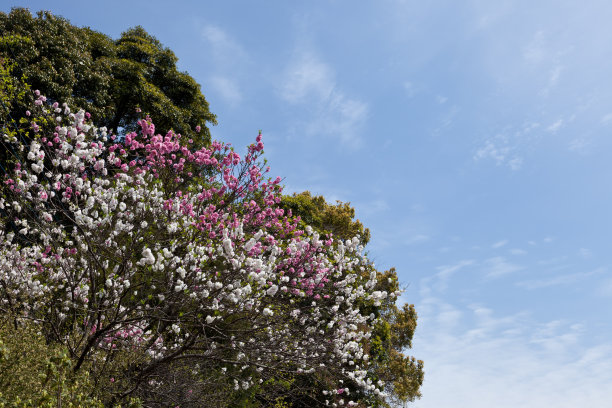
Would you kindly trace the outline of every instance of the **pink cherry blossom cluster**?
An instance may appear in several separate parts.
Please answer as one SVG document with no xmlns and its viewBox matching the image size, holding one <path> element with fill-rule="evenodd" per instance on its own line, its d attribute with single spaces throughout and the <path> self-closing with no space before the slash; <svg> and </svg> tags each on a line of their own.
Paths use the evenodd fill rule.
<svg viewBox="0 0 612 408">
<path fill-rule="evenodd" d="M 136 367 L 140 386 L 146 387 L 159 369 L 176 359 L 192 359 L 200 366 L 230 372 L 239 388 L 247 389 L 287 369 L 296 373 L 323 371 L 335 381 L 347 382 L 364 394 L 383 395 L 381 389 L 368 376 L 368 355 L 363 346 L 375 321 L 374 315 L 362 315 L 359 305 L 374 304 L 390 294 L 374 292 L 377 277 L 364 253 L 358 236 L 343 243 L 309 229 L 298 230 L 299 219 L 281 209 L 281 178 L 265 178 L 269 170 L 261 161 L 264 145 L 260 133 L 243 158 L 231 146 L 217 141 L 201 148 L 171 131 L 161 136 L 148 116 L 139 122 L 140 130 L 119 138 L 93 126 L 83 110 L 72 114 L 66 105 L 62 115 L 56 103 L 52 109 L 56 128 L 47 134 L 33 122 L 36 133 L 33 140 L 16 151 L 24 151 L 13 171 L 4 178 L 4 194 L 0 201 L 4 226 L 0 241 L 0 306 L 50 327 L 48 335 L 66 343 L 78 369 L 85 363 L 111 361 L 114 354 L 128 351 L 142 356 Z M 332 406 L 348 396 L 349 389 L 337 383 L 324 394 Z M 32 112 L 44 110 L 46 101 L 39 95 Z M 121 386 L 120 373 L 113 373 L 114 387 Z"/>
</svg>

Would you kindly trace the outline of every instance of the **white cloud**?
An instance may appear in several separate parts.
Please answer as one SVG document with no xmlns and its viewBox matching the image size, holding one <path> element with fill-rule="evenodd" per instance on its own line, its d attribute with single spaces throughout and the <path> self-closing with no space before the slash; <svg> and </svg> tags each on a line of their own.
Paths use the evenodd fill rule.
<svg viewBox="0 0 612 408">
<path fill-rule="evenodd" d="M 362 143 L 359 136 L 368 114 L 368 105 L 360 100 L 346 96 L 344 92 L 338 88 L 332 68 L 311 53 L 302 53 L 299 57 L 292 61 L 286 71 L 279 91 L 281 98 L 294 105 L 305 105 L 313 117 L 304 118 L 306 131 L 311 135 L 322 134 L 338 137 L 346 145 L 357 147 Z"/>
<path fill-rule="evenodd" d="M 509 138 L 502 134 L 500 134 L 485 141 L 483 146 L 480 147 L 475 153 L 473 157 L 474 161 L 487 160 L 493 160 L 497 166 L 504 165 L 510 167 L 511 170 L 515 171 L 521 168 L 523 160 L 518 154 L 519 142 L 517 141 L 512 144 Z"/>
<path fill-rule="evenodd" d="M 549 88 L 556 86 L 560 78 L 563 68 L 560 66 L 556 66 L 550 71 L 549 82 Z"/>
<path fill-rule="evenodd" d="M 548 82 L 546 86 L 541 90 L 540 95 L 544 97 L 548 97 L 553 89 L 558 85 L 563 69 L 562 65 L 554 65 L 550 70 L 548 78 Z"/>
<path fill-rule="evenodd" d="M 602 117 L 601 120 L 600 120 L 602 124 L 607 124 L 611 122 L 612 120 L 612 112 L 610 112 Z"/>
<path fill-rule="evenodd" d="M 202 28 L 202 37 L 210 46 L 212 51 L 212 55 L 217 64 L 224 66 L 226 68 L 230 68 L 239 61 L 243 63 L 248 59 L 248 55 L 241 45 L 230 37 L 222 28 L 212 25 L 207 25 Z"/>
<path fill-rule="evenodd" d="M 416 92 L 414 84 L 409 81 L 406 81 L 402 84 L 404 89 L 405 90 L 408 97 L 411 98 L 415 96 Z"/>
<path fill-rule="evenodd" d="M 509 241 L 507 240 L 501 240 L 491 245 L 491 248 L 496 249 L 500 248 L 506 245 Z"/>
<path fill-rule="evenodd" d="M 230 79 L 226 77 L 219 76 L 215 76 L 210 79 L 210 84 L 225 101 L 231 105 L 235 105 L 239 104 L 242 100 L 242 95 L 240 90 L 238 86 L 235 81 Z"/>
<path fill-rule="evenodd" d="M 515 171 L 519 170 L 522 166 L 523 160 L 524 159 L 516 157 L 508 161 L 508 165 L 511 169 L 511 170 Z"/>
<path fill-rule="evenodd" d="M 408 236 L 404 241 L 404 245 L 413 245 L 425 242 L 430 240 L 432 238 L 428 235 L 422 234 L 416 234 Z"/>
<path fill-rule="evenodd" d="M 492 140 L 488 140 L 483 147 L 477 150 L 474 156 L 474 160 L 486 159 L 484 158 L 492 159 L 499 165 L 504 163 L 506 161 L 508 153 L 510 152 L 510 148 L 506 146 L 500 146 L 496 145 Z"/>
<path fill-rule="evenodd" d="M 521 281 L 516 284 L 518 286 L 530 290 L 538 289 L 555 286 L 567 285 L 582 281 L 587 278 L 594 275 L 599 275 L 606 272 L 606 268 L 599 268 L 592 271 L 554 276 L 549 278 L 544 279 Z"/>
<path fill-rule="evenodd" d="M 389 210 L 390 206 L 389 206 L 388 202 L 383 199 L 378 199 L 374 200 L 360 203 L 355 203 L 355 208 L 359 211 L 356 211 L 360 214 L 370 215 L 380 213 Z"/>
<path fill-rule="evenodd" d="M 568 268 L 568 262 L 567 264 L 568 256 L 563 254 L 562 256 L 558 256 L 550 258 L 538 260 L 537 264 L 542 266 L 546 266 L 549 271 L 553 267 L 555 270 L 566 269 Z"/>
<path fill-rule="evenodd" d="M 209 47 L 209 51 L 212 58 L 214 70 L 206 85 L 210 85 L 227 104 L 235 106 L 241 103 L 243 99 L 243 92 L 239 84 L 239 78 L 243 77 L 246 68 L 249 64 L 249 58 L 247 53 L 239 43 L 234 40 L 222 28 L 212 25 L 205 25 L 201 31 L 202 37 Z"/>
<path fill-rule="evenodd" d="M 612 297 L 612 279 L 607 279 L 603 281 L 598 285 L 597 294 L 607 297 Z"/>
<path fill-rule="evenodd" d="M 545 44 L 545 38 L 544 31 L 537 31 L 534 35 L 528 44 L 524 47 L 522 55 L 524 60 L 528 63 L 535 65 L 539 64 L 545 60 L 547 54 Z"/>
<path fill-rule="evenodd" d="M 547 131 L 554 134 L 555 133 L 562 127 L 564 123 L 563 119 L 559 119 L 545 129 L 547 130 Z"/>
<path fill-rule="evenodd" d="M 335 85 L 333 74 L 330 67 L 311 55 L 303 55 L 299 61 L 294 61 L 290 68 L 287 70 L 284 83 L 281 90 L 281 96 L 287 101 L 291 103 L 303 103 L 308 102 L 311 97 L 324 100 L 330 98 L 334 89 Z"/>
<path fill-rule="evenodd" d="M 475 262 L 472 260 L 463 260 L 451 265 L 445 265 L 437 267 L 438 272 L 436 275 L 438 278 L 446 280 L 456 272 L 465 267 L 473 264 Z"/>
<path fill-rule="evenodd" d="M 441 97 L 440 95 L 436 97 L 436 99 L 439 104 L 443 104 L 447 102 L 448 101 L 448 97 L 442 96 Z"/>
<path fill-rule="evenodd" d="M 439 266 L 436 268 L 438 272 L 432 276 L 422 279 L 421 284 L 421 290 L 424 290 L 423 294 L 427 296 L 431 293 L 431 289 L 434 289 L 435 291 L 440 293 L 445 291 L 448 286 L 448 282 L 452 276 L 458 271 L 474 264 L 474 260 L 462 260 L 452 264 Z"/>
<path fill-rule="evenodd" d="M 462 292 L 457 296 L 447 290 L 453 276 L 476 268 L 491 277 L 504 276 L 525 269 L 503 257 L 493 257 L 477 263 L 472 260 L 464 260 L 438 267 L 436 273 L 420 281 L 420 301 L 415 302 L 419 315 L 418 328 L 409 354 L 425 361 L 425 381 L 422 388 L 423 398 L 410 405 L 417 408 L 459 407 L 482 408 L 496 407 L 505 408 L 517 407 L 536 408 L 552 406 L 566 408 L 581 406 L 605 408 L 612 397 L 612 390 L 605 385 L 612 383 L 612 345 L 594 341 L 593 331 L 601 329 L 559 317 L 541 321 L 535 320 L 531 312 L 524 309 L 529 305 L 520 301 L 499 304 L 497 299 L 491 304 L 474 303 L 469 294 Z M 602 268 L 583 273 L 551 277 L 549 281 L 545 279 L 522 282 L 516 286 L 535 289 L 551 285 L 571 284 L 591 276 L 603 276 L 607 271 Z M 612 296 L 612 278 L 599 290 L 601 296 Z M 513 304 L 516 311 L 499 314 L 497 304 L 505 310 Z M 503 239 L 488 247 L 498 244 L 504 248 L 508 245 Z M 462 273 L 461 280 L 469 278 Z M 553 266 L 562 260 L 555 259 Z"/>
<path fill-rule="evenodd" d="M 589 328 L 572 322 L 557 320 L 542 322 L 533 321 L 528 313 L 518 311 L 513 314 L 498 316 L 493 309 L 479 305 L 461 306 L 429 297 L 416 307 L 419 312 L 419 324 L 410 354 L 425 361 L 425 380 L 422 388 L 423 398 L 410 405 L 416 408 L 460 407 L 481 408 L 535 408 L 548 407 L 573 408 L 577 406 L 600 408 L 607 407 L 612 399 L 612 346 L 608 344 L 581 345 L 581 340 L 589 335 Z"/>
<path fill-rule="evenodd" d="M 507 261 L 504 257 L 494 257 L 486 260 L 484 263 L 485 276 L 491 278 L 495 278 L 510 274 L 525 269 L 520 266 Z"/>
<path fill-rule="evenodd" d="M 574 139 L 569 142 L 568 148 L 570 151 L 579 152 L 585 152 L 590 145 L 591 145 L 591 141 L 588 139 L 584 137 L 581 137 Z"/>
</svg>

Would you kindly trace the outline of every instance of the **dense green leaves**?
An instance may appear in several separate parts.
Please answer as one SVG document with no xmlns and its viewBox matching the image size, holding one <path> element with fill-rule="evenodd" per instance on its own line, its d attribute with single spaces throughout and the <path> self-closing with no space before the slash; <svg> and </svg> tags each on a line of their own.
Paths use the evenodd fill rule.
<svg viewBox="0 0 612 408">
<path fill-rule="evenodd" d="M 75 374 L 72 369 L 72 362 L 65 347 L 55 344 L 48 345 L 35 323 L 25 320 L 18 322 L 3 314 L 0 318 L 0 407 L 49 407 L 83 407 L 98 408 L 103 406 L 99 400 L 89 395 L 93 388 L 93 384 L 86 371 L 81 371 Z"/>
<path fill-rule="evenodd" d="M 322 233 L 333 233 L 335 237 L 345 240 L 350 239 L 355 236 L 360 236 L 362 244 L 365 245 L 369 242 L 370 236 L 370 231 L 358 220 L 354 220 L 355 216 L 355 209 L 348 203 L 343 203 L 338 201 L 336 205 L 332 205 L 328 204 L 323 196 L 313 196 L 308 190 L 301 193 L 283 197 L 282 205 L 286 210 L 291 210 L 294 215 L 301 217 L 301 227 L 309 225 Z"/>
<path fill-rule="evenodd" d="M 210 142 L 210 133 L 207 124 L 216 124 L 216 116 L 209 111 L 209 106 L 196 81 L 186 73 L 178 71 L 176 66 L 177 56 L 141 27 L 136 27 L 127 31 L 116 41 L 105 35 L 87 28 L 76 27 L 67 20 L 47 12 L 39 12 L 35 18 L 27 9 L 15 8 L 8 14 L 0 13 L 0 55 L 4 61 L 14 62 L 13 77 L 19 78 L 25 77 L 33 89 L 38 89 L 50 99 L 86 110 L 95 117 L 98 126 L 104 126 L 123 132 L 135 130 L 137 118 L 143 116 L 137 112 L 137 108 L 153 117 L 160 133 L 164 134 L 170 129 L 204 143 Z M 11 107 L 11 113 L 18 116 L 27 110 L 29 100 Z M 195 130 L 198 125 L 202 128 L 200 134 Z"/>
</svg>

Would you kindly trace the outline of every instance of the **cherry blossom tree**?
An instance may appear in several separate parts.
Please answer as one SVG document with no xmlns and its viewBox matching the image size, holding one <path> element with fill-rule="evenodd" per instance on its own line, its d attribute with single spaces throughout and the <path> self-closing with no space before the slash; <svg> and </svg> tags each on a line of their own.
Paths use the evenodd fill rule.
<svg viewBox="0 0 612 408">
<path fill-rule="evenodd" d="M 203 398 L 219 403 L 283 379 L 306 373 L 318 373 L 328 389 L 312 397 L 311 405 L 356 406 L 351 394 L 383 398 L 382 384 L 368 376 L 369 356 L 365 345 L 378 318 L 364 310 L 400 293 L 376 290 L 377 276 L 364 254 L 359 236 L 339 242 L 308 227 L 298 229 L 299 219 L 281 209 L 281 178 L 267 178 L 268 169 L 262 161 L 263 143 L 260 133 L 242 158 L 230 145 L 213 141 L 208 147 L 195 147 L 193 141 L 172 132 L 160 136 L 149 117 L 139 120 L 140 130 L 119 138 L 93 126 L 88 113 L 49 103 L 38 93 L 26 130 L 31 138 L 4 138 L 3 143 L 15 157 L 15 169 L 6 172 L 0 205 L 4 233 L 0 237 L 0 308 L 18 317 L 14 323 L 34 322 L 49 340 L 66 344 L 76 371 L 88 369 L 104 400 L 113 405 L 136 395 L 152 407 L 175 401 L 181 406 L 201 406 Z"/>
</svg>

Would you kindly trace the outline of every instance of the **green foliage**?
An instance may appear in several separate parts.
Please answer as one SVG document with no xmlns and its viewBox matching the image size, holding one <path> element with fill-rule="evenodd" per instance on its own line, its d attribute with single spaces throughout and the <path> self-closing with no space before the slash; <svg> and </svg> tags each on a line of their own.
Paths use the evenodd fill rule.
<svg viewBox="0 0 612 408">
<path fill-rule="evenodd" d="M 8 14 L 0 13 L 0 57 L 14 62 L 13 77 L 26 79 L 32 87 L 53 100 L 86 110 L 92 114 L 98 125 L 126 132 L 135 129 L 139 115 L 136 107 L 153 117 L 160 133 L 164 134 L 170 129 L 202 143 L 210 143 L 210 133 L 206 124 L 216 124 L 216 116 L 209 111 L 209 105 L 195 80 L 186 73 L 178 71 L 176 66 L 177 56 L 141 27 L 136 27 L 127 31 L 116 41 L 105 35 L 87 28 L 81 28 L 71 25 L 69 21 L 45 11 L 33 17 L 27 9 L 15 8 Z M 10 108 L 14 117 L 22 115 L 31 101 L 24 100 L 16 103 Z M 202 130 L 198 135 L 195 126 L 201 126 Z"/>
<path fill-rule="evenodd" d="M 46 343 L 35 324 L 26 321 L 18 323 L 4 315 L 0 323 L 0 407 L 12 408 L 23 407 L 89 407 L 94 408 L 103 407 L 102 403 L 94 397 L 89 396 L 94 387 L 85 370 L 74 374 L 72 362 L 66 349 L 59 345 Z"/>
<path fill-rule="evenodd" d="M 362 244 L 365 245 L 369 242 L 370 236 L 370 231 L 358 220 L 354 220 L 355 214 L 354 208 L 350 206 L 350 203 L 344 203 L 337 201 L 336 205 L 332 205 L 328 204 L 323 196 L 314 196 L 308 191 L 288 196 L 284 196 L 281 206 L 287 210 L 291 210 L 293 214 L 301 217 L 301 221 L 300 225 L 303 229 L 307 224 L 322 233 L 333 233 L 335 238 L 346 239 L 350 239 L 359 234 Z"/>
<path fill-rule="evenodd" d="M 25 77 L 17 78 L 14 73 L 16 64 L 9 59 L 0 56 L 0 124 L 2 124 L 2 130 L 4 138 L 14 142 L 16 135 L 16 130 L 19 126 L 19 119 L 25 120 L 22 114 L 14 117 L 10 114 L 19 106 L 32 103 L 32 93 L 29 86 L 25 81 Z"/>
<path fill-rule="evenodd" d="M 377 355 L 378 363 L 375 367 L 376 376 L 386 384 L 391 394 L 391 400 L 397 400 L 402 403 L 409 401 L 413 401 L 421 396 L 420 389 L 424 379 L 424 364 L 422 360 L 418 360 L 413 357 L 404 355 L 404 351 L 412 347 L 412 340 L 417 324 L 417 314 L 413 304 L 403 304 L 399 309 L 394 299 L 386 298 L 378 311 L 387 325 L 387 330 L 382 330 L 379 338 L 383 347 L 382 352 Z M 389 271 L 378 272 L 379 281 L 376 289 L 386 291 L 390 293 L 399 289 L 397 274 L 393 267 Z M 371 340 L 377 340 L 374 334 Z"/>
</svg>

